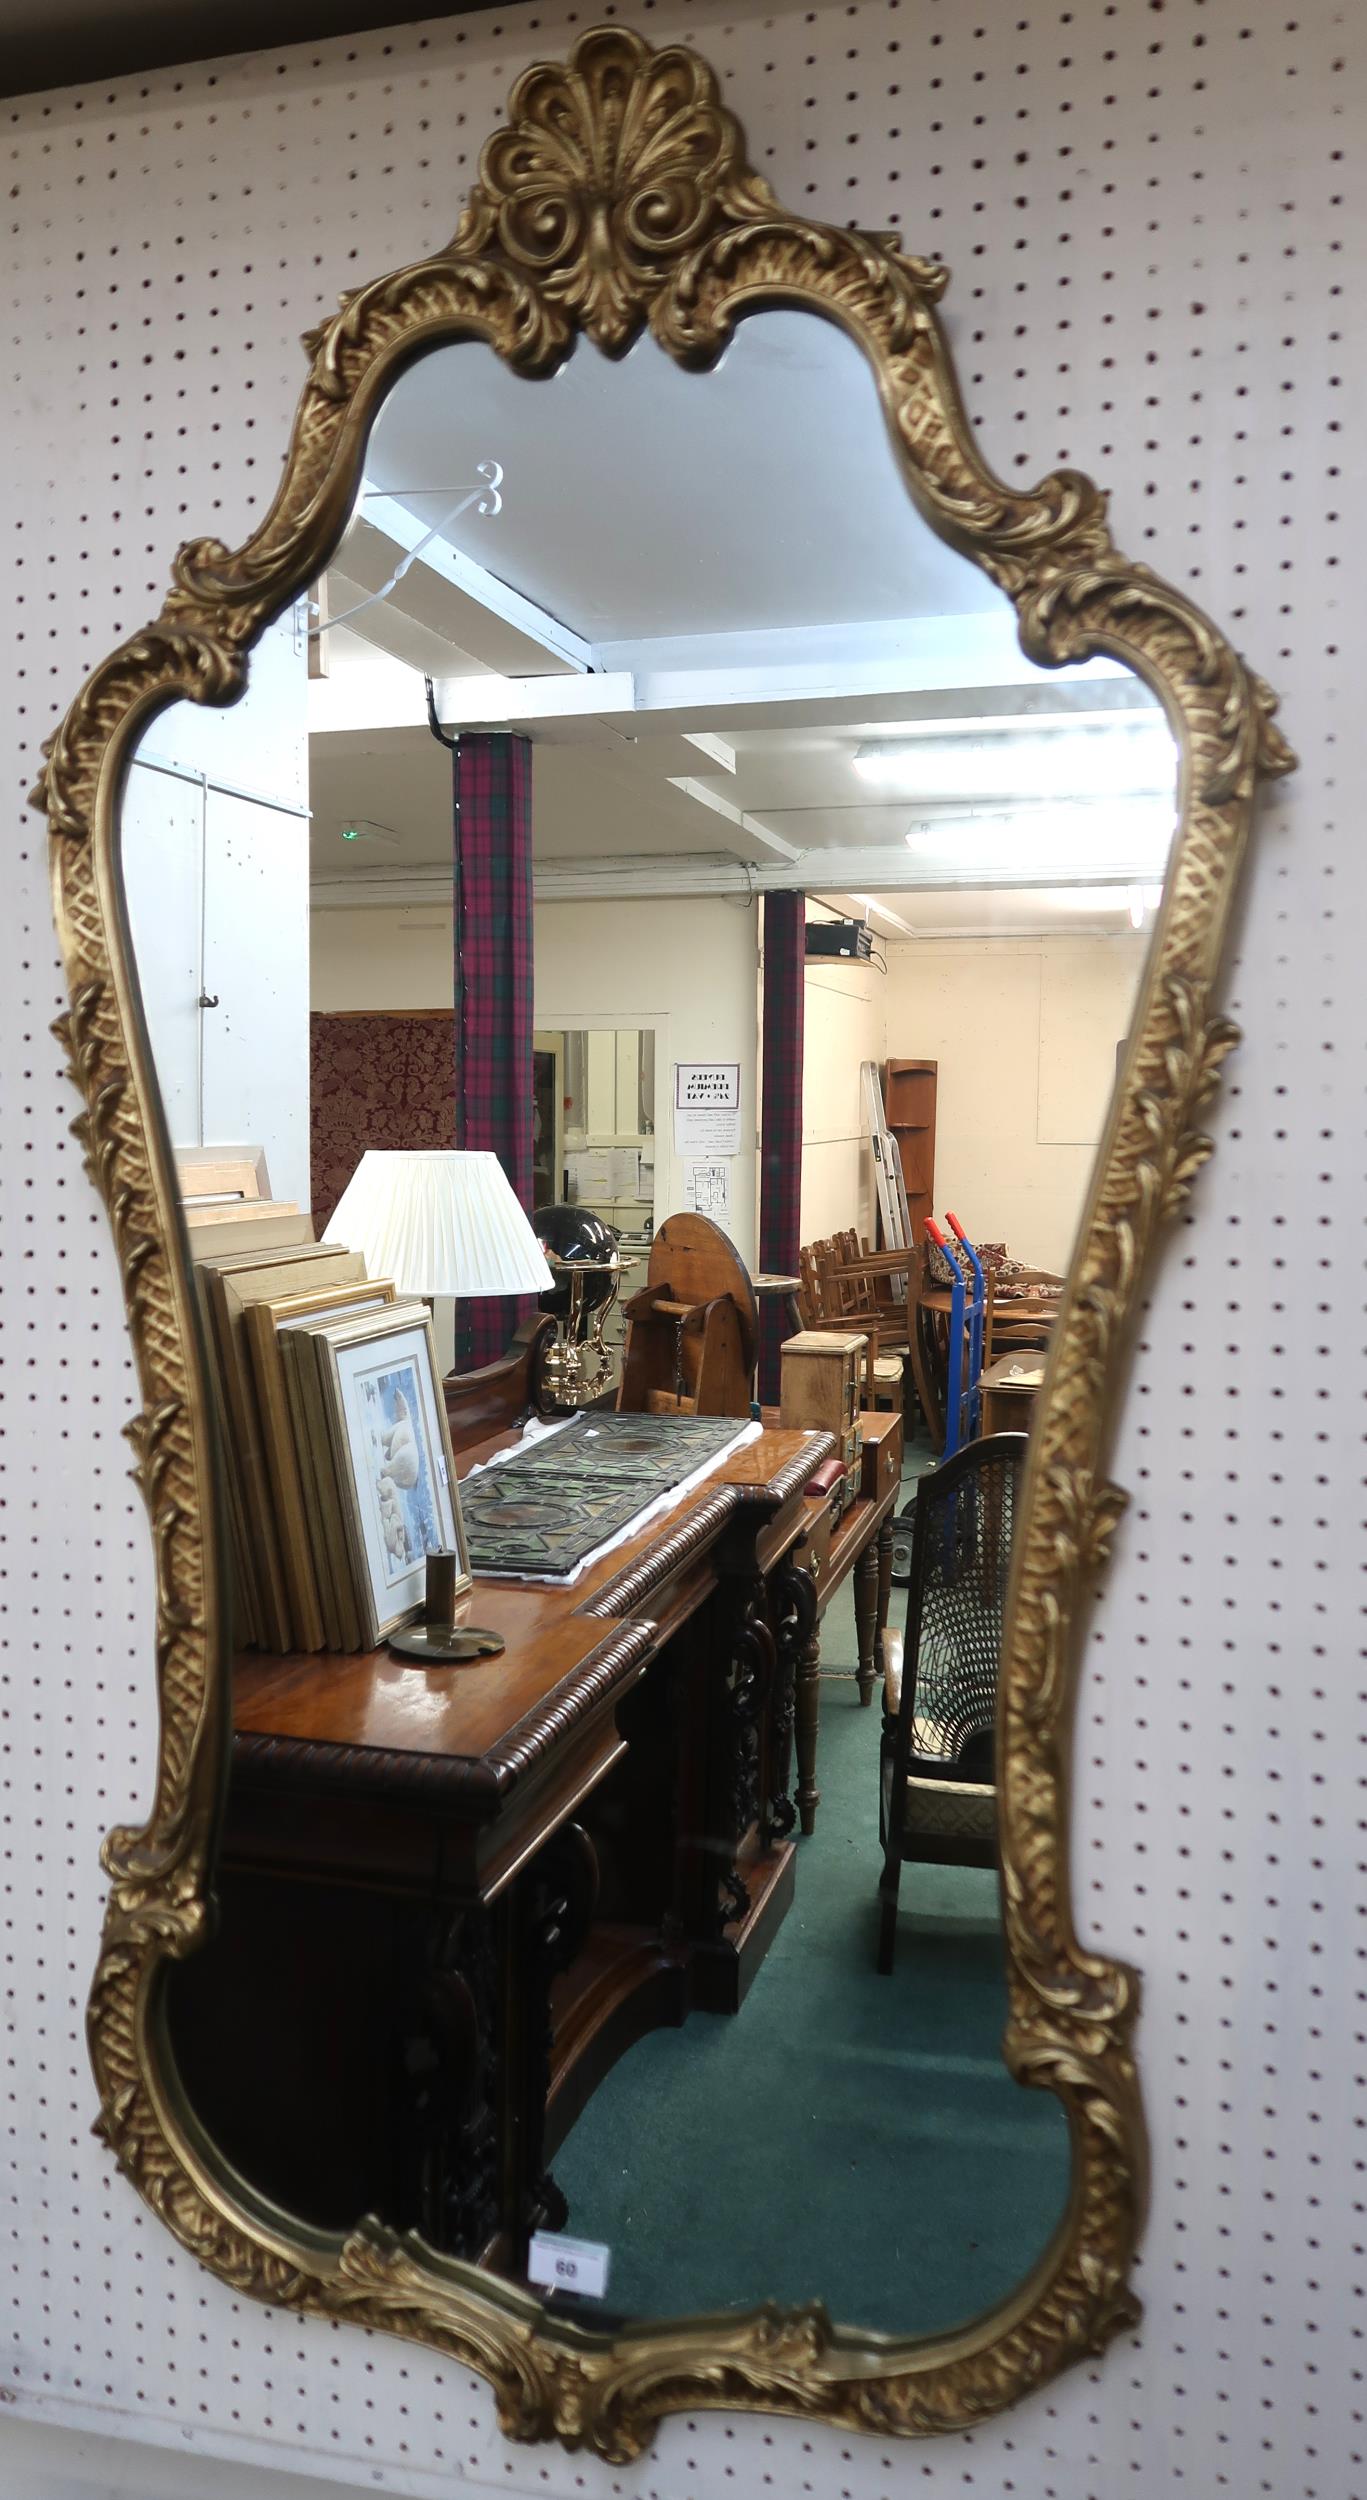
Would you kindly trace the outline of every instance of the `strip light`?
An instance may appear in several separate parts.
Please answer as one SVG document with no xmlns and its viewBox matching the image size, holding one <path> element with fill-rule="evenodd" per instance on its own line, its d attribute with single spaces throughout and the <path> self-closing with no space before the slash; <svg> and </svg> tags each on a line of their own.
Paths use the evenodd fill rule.
<svg viewBox="0 0 1367 2500">
<path fill-rule="evenodd" d="M 853 758 L 856 771 L 864 780 L 914 801 L 961 797 L 1079 800 L 1118 796 L 1165 796 L 1174 790 L 1177 754 L 1165 723 L 1144 718 L 1132 727 L 1128 721 L 1114 729 L 986 736 L 907 742 L 881 741 L 861 745 Z"/>
</svg>

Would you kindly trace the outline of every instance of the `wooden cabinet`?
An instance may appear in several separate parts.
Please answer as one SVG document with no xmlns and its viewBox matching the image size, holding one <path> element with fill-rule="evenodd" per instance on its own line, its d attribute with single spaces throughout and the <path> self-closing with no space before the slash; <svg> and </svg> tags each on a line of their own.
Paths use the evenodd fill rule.
<svg viewBox="0 0 1367 2500">
<path fill-rule="evenodd" d="M 863 1334 L 814 1331 L 801 1331 L 782 1343 L 780 1423 L 786 1430 L 828 1430 L 836 1439 L 843 1460 L 847 1455 L 844 1445 L 859 1413 L 859 1384 L 867 1340 Z"/>
<path fill-rule="evenodd" d="M 860 1384 L 868 1341 L 864 1334 L 841 1334 L 803 1330 L 784 1342 L 781 1351 L 781 1390 L 780 1419 L 784 1429 L 827 1430 L 836 1438 L 836 1453 L 846 1476 L 844 1507 L 857 1497 L 860 1481 Z"/>
<path fill-rule="evenodd" d="M 923 1238 L 926 1219 L 934 1214 L 934 1178 L 938 1061 L 923 1059 L 889 1058 L 885 1064 L 884 1087 L 886 1120 L 900 1157 L 914 1239 L 918 1242 Z"/>
</svg>

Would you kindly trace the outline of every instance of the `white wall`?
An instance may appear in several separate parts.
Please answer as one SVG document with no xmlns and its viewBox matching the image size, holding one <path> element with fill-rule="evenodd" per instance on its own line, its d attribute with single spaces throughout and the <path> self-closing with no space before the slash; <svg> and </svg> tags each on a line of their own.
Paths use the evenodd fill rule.
<svg viewBox="0 0 1367 2500">
<path fill-rule="evenodd" d="M 200 530 L 237 545 L 269 506 L 305 365 L 298 334 L 331 312 L 338 291 L 438 246 L 453 230 L 481 142 L 520 67 L 569 41 L 568 11 L 524 5 L 5 104 L 6 298 L 18 350 L 2 365 L 0 761 L 8 837 L 0 980 L 0 1345 L 5 1391 L 1 1805 L 4 1920 L 3 2431 L 22 2417 L 121 2435 L 130 2491 L 255 2495 L 272 2469 L 406 2497 L 488 2489 L 566 2500 L 683 2500 L 773 2486 L 819 2500 L 981 2497 L 1344 2500 L 1360 2487 L 1360 2043 L 1355 1968 L 1363 1910 L 1359 1436 L 1367 1370 L 1360 1311 L 1367 1172 L 1360 1149 L 1367 860 L 1351 798 L 1367 778 L 1364 498 L 1348 467 L 1367 378 L 1351 293 L 1367 208 L 1360 14 L 1333 0 L 1255 11 L 1243 0 L 1171 0 L 1164 11 L 1077 0 L 1061 13 L 981 6 L 623 0 L 622 17 L 706 51 L 767 175 L 789 202 L 942 252 L 955 273 L 943 309 L 987 457 L 1012 482 L 1069 461 L 1101 478 L 1119 543 L 1195 593 L 1281 691 L 1302 770 L 1263 807 L 1220 999 L 1247 1036 L 1207 1119 L 1218 1147 L 1159 1263 L 1110 1469 L 1132 1496 L 1083 1666 L 1075 1747 L 1073 1870 L 1080 1932 L 1141 1970 L 1138 2062 L 1154 2158 L 1141 2270 L 1144 2327 L 995 2420 L 914 2444 L 755 2415 L 676 2417 L 635 2465 L 504 2443 L 487 2389 L 445 2357 L 241 2299 L 169 2239 L 98 2144 L 82 2021 L 105 1905 L 99 1839 L 145 1807 L 155 1758 L 152 1556 L 121 1430 L 134 1405 L 117 1258 L 69 1126 L 75 1102 L 47 1025 L 63 1003 L 39 822 L 24 807 L 46 737 L 95 659 L 159 608 L 177 543 Z M 1292 1255 L 1314 1259 L 1313 1317 Z"/>
<path fill-rule="evenodd" d="M 1147 940 L 1130 934 L 1114 937 L 902 942 L 888 946 L 887 1055 L 938 1060 L 935 1205 L 938 1218 L 953 1209 L 972 1239 L 1005 1240 L 1012 1255 L 1061 1272 L 1066 1268 L 1114 1078 L 1117 1044 L 1126 1034 Z"/>
<path fill-rule="evenodd" d="M 451 1009 L 453 1005 L 452 915 L 432 909 L 388 908 L 316 911 L 312 919 L 310 953 L 310 1006 L 317 1012 L 412 1009 Z"/>
<path fill-rule="evenodd" d="M 247 692 L 228 710 L 180 701 L 155 718 L 140 741 L 126 779 L 121 818 L 129 911 L 152 1047 L 175 1146 L 254 1144 L 264 1149 L 273 1195 L 309 1208 L 308 895 L 309 853 L 306 783 L 306 683 L 304 641 L 292 613 L 270 628 L 252 658 Z"/>
<path fill-rule="evenodd" d="M 885 976 L 872 964 L 809 963 L 806 968 L 803 1091 L 803 1158 L 800 1234 L 804 1244 L 852 1226 L 871 1241 L 876 1240 L 877 1196 L 860 1080 L 861 1063 L 868 1058 L 881 1064 L 885 1051 Z"/>
<path fill-rule="evenodd" d="M 742 1152 L 733 1160 L 730 1229 L 747 1263 L 755 1260 L 757 914 L 729 898 L 539 904 L 535 911 L 535 1022 L 540 1029 L 654 1026 L 657 1052 L 656 1206 L 660 1218 L 683 1205 L 683 1180 L 672 1131 L 673 1063 L 677 1060 L 738 1060 L 742 1070 Z M 312 949 L 313 1005 L 320 1010 L 451 1006 L 451 915 L 423 908 L 319 911 L 314 918 Z"/>
</svg>

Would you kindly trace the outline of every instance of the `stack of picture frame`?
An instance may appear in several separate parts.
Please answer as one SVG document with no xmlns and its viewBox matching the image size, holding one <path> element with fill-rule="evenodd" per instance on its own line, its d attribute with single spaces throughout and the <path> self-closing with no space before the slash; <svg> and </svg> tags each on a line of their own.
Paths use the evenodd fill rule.
<svg viewBox="0 0 1367 2500">
<path fill-rule="evenodd" d="M 223 1451 L 237 1644 L 276 1652 L 371 1649 L 422 1609 L 428 1551 L 455 1551 L 461 1586 L 469 1583 L 468 1557 L 430 1310 L 424 1301 L 399 1297 L 391 1279 L 367 1277 L 362 1256 L 336 1244 L 312 1242 L 308 1218 L 298 1216 L 298 1240 L 240 1247 L 208 1228 L 192 1239 Z"/>
</svg>

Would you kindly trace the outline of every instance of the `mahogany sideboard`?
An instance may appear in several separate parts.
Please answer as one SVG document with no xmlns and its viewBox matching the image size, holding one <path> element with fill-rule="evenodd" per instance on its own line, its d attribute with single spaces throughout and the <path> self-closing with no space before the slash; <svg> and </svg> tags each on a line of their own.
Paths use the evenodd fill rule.
<svg viewBox="0 0 1367 2500">
<path fill-rule="evenodd" d="M 172 1974 L 167 2017 L 183 2081 L 198 2115 L 256 2190 L 321 2227 L 346 2230 L 368 2212 L 445 2250 L 520 2275 L 530 2232 L 571 2222 L 551 2170 L 555 2149 L 605 2071 L 637 2037 L 698 2007 L 735 2012 L 792 1898 L 795 1808 L 788 1795 L 797 1659 L 812 1630 L 812 1588 L 792 1557 L 812 1518 L 802 1489 L 833 1446 L 827 1434 L 764 1430 L 672 1511 L 566 1588 L 478 1581 L 467 1612 L 503 1635 L 505 1654 L 473 1665 L 429 1670 L 377 1653 L 239 1657 L 234 1669 L 232 1761 L 218 1865 L 219 1924 L 211 1943 Z M 465 1463 L 501 1444 L 502 1434 L 463 1451 Z"/>
</svg>

